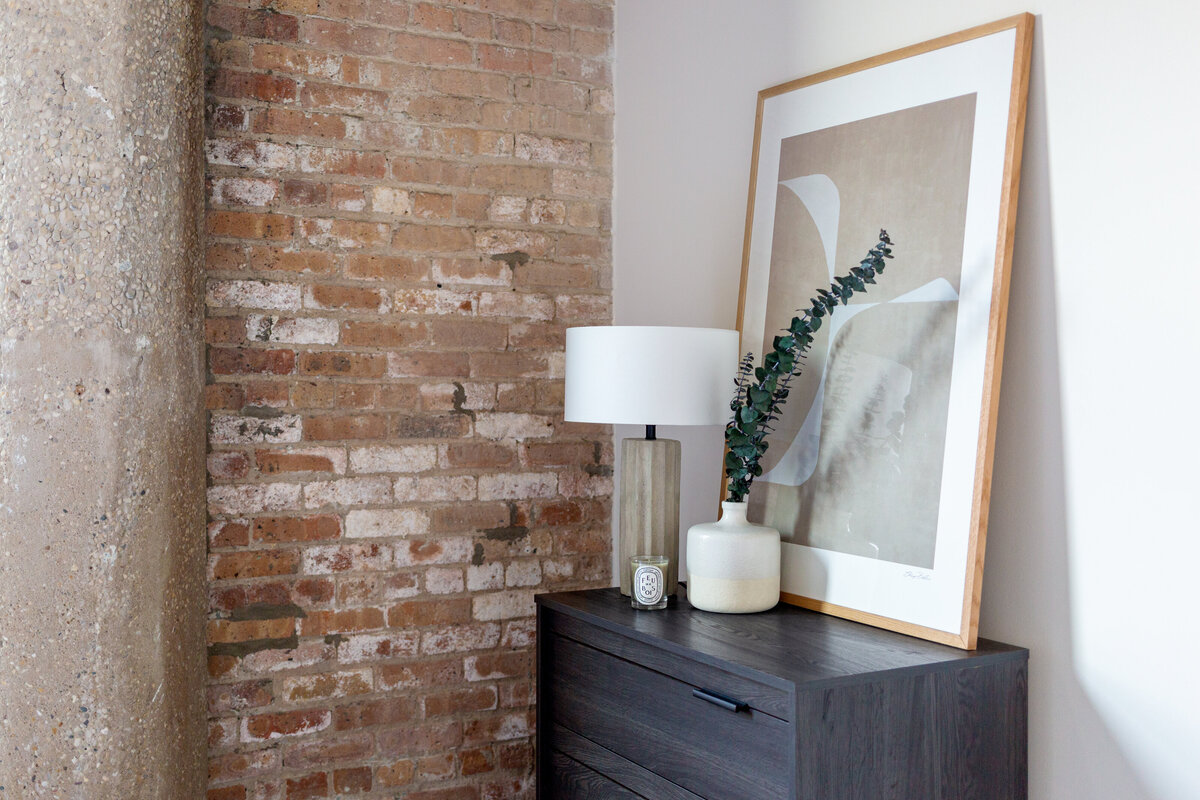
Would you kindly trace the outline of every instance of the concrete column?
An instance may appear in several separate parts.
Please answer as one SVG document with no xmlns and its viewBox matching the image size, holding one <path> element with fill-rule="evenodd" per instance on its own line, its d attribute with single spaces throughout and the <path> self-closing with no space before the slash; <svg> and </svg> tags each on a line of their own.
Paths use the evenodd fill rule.
<svg viewBox="0 0 1200 800">
<path fill-rule="evenodd" d="M 0 5 L 0 796 L 16 798 L 198 798 L 204 795 L 206 735 L 204 716 L 204 582 L 202 273 L 199 228 L 202 217 L 200 4 L 189 0 L 10 0 Z"/>
</svg>

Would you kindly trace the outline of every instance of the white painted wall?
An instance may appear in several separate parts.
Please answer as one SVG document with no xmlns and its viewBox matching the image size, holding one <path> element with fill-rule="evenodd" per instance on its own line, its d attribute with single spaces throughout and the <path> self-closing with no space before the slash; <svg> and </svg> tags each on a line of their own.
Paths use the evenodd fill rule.
<svg viewBox="0 0 1200 800">
<path fill-rule="evenodd" d="M 1037 800 L 1195 800 L 1200 797 L 1200 605 L 1196 598 L 1200 537 L 1197 395 L 1200 388 L 1200 261 L 1195 254 L 1200 215 L 1200 50 L 1192 41 L 1200 23 L 1200 5 L 1189 0 L 1142 2 L 1055 0 L 927 0 L 903 4 L 878 0 L 618 0 L 616 47 L 617 135 L 614 302 L 617 324 L 734 325 L 756 92 L 760 88 L 1023 11 L 1038 14 L 995 466 L 981 633 L 1031 647 L 1031 797 Z M 683 526 L 714 517 L 719 477 L 720 430 L 663 429 L 684 442 Z"/>
</svg>

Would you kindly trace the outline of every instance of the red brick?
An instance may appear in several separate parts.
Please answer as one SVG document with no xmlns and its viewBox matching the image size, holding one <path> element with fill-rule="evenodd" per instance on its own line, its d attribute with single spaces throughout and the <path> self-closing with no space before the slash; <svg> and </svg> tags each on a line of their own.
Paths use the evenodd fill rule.
<svg viewBox="0 0 1200 800">
<path fill-rule="evenodd" d="M 218 452 L 209 454 L 207 460 L 208 474 L 216 480 L 226 480 L 244 478 L 249 472 L 249 460 L 245 454 L 240 452 Z"/>
<path fill-rule="evenodd" d="M 426 262 L 412 258 L 389 256 L 351 254 L 346 257 L 345 273 L 348 278 L 384 279 L 409 282 L 423 280 L 428 275 L 428 267 Z"/>
<path fill-rule="evenodd" d="M 328 797 L 328 777 L 326 772 L 320 772 L 294 778 L 288 778 L 286 782 L 286 800 L 310 800 L 310 798 Z"/>
<path fill-rule="evenodd" d="M 377 784 L 384 787 L 391 787 L 402 786 L 410 783 L 413 778 L 415 770 L 412 762 L 404 759 L 385 766 L 376 767 L 375 777 Z"/>
<path fill-rule="evenodd" d="M 273 771 L 279 769 L 279 753 L 274 750 L 259 750 L 246 753 L 231 753 L 212 757 L 209 761 L 209 782 L 222 782 L 245 779 Z"/>
<path fill-rule="evenodd" d="M 449 444 L 446 451 L 447 464 L 452 467 L 463 468 L 485 468 L 506 467 L 514 465 L 516 461 L 516 452 L 511 446 L 499 444 L 480 442 L 465 442 Z"/>
<path fill-rule="evenodd" d="M 275 247 L 256 246 L 249 249 L 247 258 L 251 268 L 258 270 L 322 274 L 331 272 L 336 266 L 335 259 L 329 253 L 314 251 L 287 249 Z"/>
<path fill-rule="evenodd" d="M 320 541 L 339 538 L 341 526 L 339 517 L 328 515 L 311 517 L 291 518 L 287 517 L 255 519 L 250 529 L 254 541 L 265 543 L 278 543 Z M 265 455 L 270 456 L 275 454 L 260 452 L 260 467 L 262 463 L 261 456 Z"/>
<path fill-rule="evenodd" d="M 308 108 L 326 108 L 360 114 L 384 114 L 388 103 L 388 93 L 381 91 L 319 83 L 308 81 L 304 86 L 300 96 L 300 104 Z"/>
<path fill-rule="evenodd" d="M 332 20 L 311 18 L 305 20 L 301 26 L 300 40 L 305 43 L 325 50 L 370 55 L 387 55 L 391 48 L 388 31 L 379 28 L 351 25 Z"/>
<path fill-rule="evenodd" d="M 471 618 L 471 607 L 470 600 L 466 598 L 422 601 L 409 601 L 392 606 L 388 611 L 388 624 L 392 627 L 418 627 L 432 625 L 443 625 L 469 622 Z"/>
<path fill-rule="evenodd" d="M 282 639 L 292 635 L 295 631 L 294 619 L 290 618 L 263 620 L 209 620 L 207 628 L 207 638 L 209 643 L 238 643 L 255 640 Z"/>
<path fill-rule="evenodd" d="M 246 546 L 249 542 L 249 526 L 243 522 L 222 521 L 210 523 L 208 529 L 210 548 L 217 548 Z"/>
<path fill-rule="evenodd" d="M 257 69 L 285 72 L 324 78 L 336 78 L 340 72 L 341 58 L 315 50 L 298 48 L 273 42 L 254 43 L 251 61 L 251 65 Z"/>
<path fill-rule="evenodd" d="M 347 633 L 378 629 L 384 627 L 384 617 L 382 609 L 372 608 L 359 608 L 340 611 L 331 611 L 311 612 L 300 621 L 300 635 L 307 636 L 327 635 L 333 633 Z"/>
<path fill-rule="evenodd" d="M 468 251 L 474 249 L 474 237 L 471 231 L 466 228 L 416 224 L 403 224 L 397 227 L 392 239 L 392 247 L 402 251 L 410 251 L 424 254 L 431 252 L 455 252 Z"/>
<path fill-rule="evenodd" d="M 325 204 L 328 198 L 328 185 L 314 181 L 296 180 L 284 180 L 282 187 L 283 191 L 282 195 L 284 203 L 291 206 L 303 207 L 310 206 L 319 206 Z"/>
<path fill-rule="evenodd" d="M 290 239 L 293 232 L 293 218 L 281 215 L 244 212 L 210 211 L 207 215 L 207 223 L 208 231 L 211 235 L 235 238 L 260 239 Z"/>
<path fill-rule="evenodd" d="M 340 339 L 341 344 L 348 346 L 400 348 L 423 344 L 428 340 L 429 334 L 427 324 L 407 321 L 385 322 L 371 322 L 347 321 L 342 324 Z"/>
<path fill-rule="evenodd" d="M 256 133 L 275 134 L 290 136 L 305 136 L 340 139 L 346 135 L 346 124 L 340 116 L 317 113 L 309 113 L 281 108 L 273 107 L 264 109 L 254 115 L 252 128 Z"/>
<path fill-rule="evenodd" d="M 356 704 L 338 706 L 334 711 L 334 724 L 337 730 L 349 730 L 408 722 L 420 718 L 420 708 L 415 697 L 390 697 L 386 699 Z"/>
<path fill-rule="evenodd" d="M 240 785 L 221 788 L 209 789 L 206 795 L 206 800 L 246 800 L 246 788 Z"/>
<path fill-rule="evenodd" d="M 301 768 L 350 760 L 360 760 L 368 757 L 375 751 L 370 734 L 360 733 L 352 733 L 318 742 L 307 742 L 293 749 L 284 756 L 284 765 L 288 767 Z"/>
<path fill-rule="evenodd" d="M 551 75 L 554 63 L 553 53 L 490 45 L 479 45 L 479 60 L 481 68 L 491 71 L 536 75 Z"/>
<path fill-rule="evenodd" d="M 300 375 L 323 375 L 353 377 L 381 377 L 386 372 L 388 365 L 387 358 L 379 354 L 365 354 L 334 351 L 303 352 L 300 362 Z"/>
<path fill-rule="evenodd" d="M 264 350 L 245 348 L 211 348 L 210 353 L 210 369 L 215 374 L 233 375 L 238 374 L 270 374 L 283 375 L 292 373 L 295 368 L 295 352 L 290 350 Z"/>
<path fill-rule="evenodd" d="M 264 714 L 246 718 L 243 724 L 243 736 L 246 741 L 267 741 L 276 738 L 316 733 L 330 726 L 332 721 L 331 713 L 326 710 L 306 710 Z"/>
<path fill-rule="evenodd" d="M 474 748 L 460 751 L 459 756 L 462 774 L 466 776 L 489 772 L 495 769 L 495 758 L 490 748 Z"/>
<path fill-rule="evenodd" d="M 482 687 L 470 687 L 437 694 L 427 695 L 424 701 L 425 717 L 430 718 L 465 713 L 484 711 L 496 708 L 497 702 L 497 693 L 494 686 L 484 686 Z"/>
<path fill-rule="evenodd" d="M 306 300 L 308 305 L 314 308 L 371 311 L 379 311 L 386 301 L 386 295 L 380 290 L 356 287 L 329 285 L 315 285 L 310 288 Z"/>
<path fill-rule="evenodd" d="M 406 800 L 480 800 L 479 787 L 473 786 L 459 786 L 453 787 L 421 790 L 405 795 Z"/>
<path fill-rule="evenodd" d="M 209 685 L 207 692 L 207 706 L 209 715 L 219 715 L 231 712 L 266 706 L 272 702 L 271 681 L 246 681 L 241 683 Z"/>
<path fill-rule="evenodd" d="M 297 85 L 294 79 L 260 73 L 239 72 L 221 69 L 209 75 L 208 90 L 214 96 L 239 99 L 245 98 L 274 103 L 292 102 L 296 99 Z"/>
<path fill-rule="evenodd" d="M 297 553 L 290 551 L 248 551 L 239 553 L 232 553 L 217 555 L 212 558 L 210 564 L 210 575 L 215 580 L 294 574 L 299 566 L 299 559 Z"/>
<path fill-rule="evenodd" d="M 410 726 L 382 731 L 378 735 L 380 753 L 385 756 L 403 756 L 441 752 L 457 747 L 462 741 L 462 724 L 456 721 L 430 723 L 418 726 Z"/>
<path fill-rule="evenodd" d="M 272 39 L 279 41 L 290 41 L 295 39 L 298 27 L 297 20 L 294 16 L 278 13 L 273 10 L 254 10 L 213 3 L 208 8 L 206 19 L 210 26 L 244 37 Z"/>
<path fill-rule="evenodd" d="M 472 49 L 468 43 L 456 40 L 399 33 L 394 35 L 390 46 L 392 50 L 390 55 L 402 61 L 421 64 L 445 66 L 460 64 L 471 64 L 474 60 Z"/>
<path fill-rule="evenodd" d="M 255 455 L 256 462 L 259 470 L 266 474 L 272 474 L 292 472 L 330 472 L 336 470 L 330 456 L 310 453 L 291 453 L 284 451 L 258 450 Z"/>
<path fill-rule="evenodd" d="M 369 439 L 379 439 L 387 436 L 389 424 L 387 416 L 378 415 L 345 415 L 343 416 L 326 416 L 312 417 L 305 420 L 303 435 L 306 440 L 325 441 Z"/>
<path fill-rule="evenodd" d="M 354 767 L 356 768 L 339 769 L 334 772 L 334 783 L 335 791 L 339 794 L 355 794 L 370 791 L 372 787 L 372 769 L 368 767 Z"/>
</svg>

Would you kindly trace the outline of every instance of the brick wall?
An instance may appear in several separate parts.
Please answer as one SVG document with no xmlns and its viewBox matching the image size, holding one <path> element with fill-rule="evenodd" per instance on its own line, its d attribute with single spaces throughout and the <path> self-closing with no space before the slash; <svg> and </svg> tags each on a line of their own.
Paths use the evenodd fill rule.
<svg viewBox="0 0 1200 800">
<path fill-rule="evenodd" d="M 607 429 L 561 422 L 564 329 L 610 321 L 611 55 L 613 8 L 604 0 L 467 0 L 421 3 L 386 0 L 212 0 L 207 7 L 208 310 L 210 442 L 210 800 L 270 800 L 351 795 L 436 800 L 532 797 L 534 592 L 608 584 L 612 452 Z"/>
</svg>

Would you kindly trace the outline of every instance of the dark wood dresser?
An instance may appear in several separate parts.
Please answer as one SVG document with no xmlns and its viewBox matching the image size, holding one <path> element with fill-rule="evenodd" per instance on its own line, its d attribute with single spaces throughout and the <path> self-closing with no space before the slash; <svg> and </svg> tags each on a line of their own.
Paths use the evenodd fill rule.
<svg viewBox="0 0 1200 800">
<path fill-rule="evenodd" d="M 539 799 L 638 798 L 661 800 L 1023 800 L 1027 797 L 1027 650 L 982 639 L 976 651 L 960 650 L 785 605 L 756 615 L 723 615 L 694 610 L 682 597 L 665 611 L 634 611 L 616 589 L 538 595 L 538 675 L 537 758 Z"/>
</svg>

